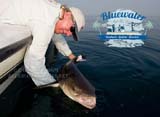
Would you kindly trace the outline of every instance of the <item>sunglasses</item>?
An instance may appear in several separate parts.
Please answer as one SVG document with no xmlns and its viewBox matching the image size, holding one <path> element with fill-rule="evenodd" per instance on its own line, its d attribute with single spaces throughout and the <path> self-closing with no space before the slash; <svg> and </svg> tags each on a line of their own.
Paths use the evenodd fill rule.
<svg viewBox="0 0 160 117">
<path fill-rule="evenodd" d="M 73 37 L 75 41 L 78 41 L 78 38 L 76 32 L 76 27 L 75 26 L 71 26 L 70 31 L 71 32 Z"/>
<path fill-rule="evenodd" d="M 75 31 L 75 26 L 71 26 L 70 31 L 70 32 L 74 33 Z"/>
</svg>

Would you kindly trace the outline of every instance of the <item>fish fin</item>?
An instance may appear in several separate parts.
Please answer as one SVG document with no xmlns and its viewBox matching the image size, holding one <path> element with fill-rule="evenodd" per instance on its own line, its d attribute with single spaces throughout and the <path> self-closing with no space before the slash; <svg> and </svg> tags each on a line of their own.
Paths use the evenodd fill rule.
<svg viewBox="0 0 160 117">
<path fill-rule="evenodd" d="M 38 86 L 33 89 L 41 89 L 51 87 L 58 88 L 59 87 L 59 83 L 60 82 L 56 81 L 48 84 Z"/>
<path fill-rule="evenodd" d="M 49 86 L 53 87 L 59 87 L 60 86 L 59 83 L 55 83 Z"/>
</svg>

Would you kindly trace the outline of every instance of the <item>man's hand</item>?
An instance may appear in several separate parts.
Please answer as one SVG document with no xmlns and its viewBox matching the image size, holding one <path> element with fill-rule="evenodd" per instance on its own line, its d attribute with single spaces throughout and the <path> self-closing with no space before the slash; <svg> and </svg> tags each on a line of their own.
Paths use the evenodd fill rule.
<svg viewBox="0 0 160 117">
<path fill-rule="evenodd" d="M 73 60 L 77 57 L 73 54 L 71 54 L 67 57 L 71 60 Z"/>
<path fill-rule="evenodd" d="M 74 54 L 70 54 L 68 57 L 69 59 L 74 61 L 76 63 L 84 61 L 86 61 L 86 56 L 82 55 L 77 56 L 77 58 Z"/>
</svg>

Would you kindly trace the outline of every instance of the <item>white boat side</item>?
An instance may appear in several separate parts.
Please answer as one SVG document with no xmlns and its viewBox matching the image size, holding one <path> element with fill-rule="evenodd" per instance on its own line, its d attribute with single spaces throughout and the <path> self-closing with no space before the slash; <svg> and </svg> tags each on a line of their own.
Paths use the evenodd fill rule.
<svg viewBox="0 0 160 117">
<path fill-rule="evenodd" d="M 25 51 L 26 53 L 27 43 L 25 46 L 18 50 L 17 49 L 17 53 L 16 51 L 13 55 L 10 56 L 6 59 L 1 62 L 0 63 L 0 79 L 4 77 L 7 73 L 13 69 L 19 64 L 21 63 L 24 57 Z"/>
<path fill-rule="evenodd" d="M 0 94 L 13 82 L 16 77 L 12 73 L 10 76 L 10 72 L 11 72 L 19 65 L 23 62 L 23 59 L 28 46 L 29 46 L 30 43 L 32 39 L 32 37 L 28 37 L 24 39 L 23 39 L 20 41 L 14 43 L 5 47 L 0 49 Z M 14 70 L 17 71 L 17 70 L 18 69 Z"/>
</svg>

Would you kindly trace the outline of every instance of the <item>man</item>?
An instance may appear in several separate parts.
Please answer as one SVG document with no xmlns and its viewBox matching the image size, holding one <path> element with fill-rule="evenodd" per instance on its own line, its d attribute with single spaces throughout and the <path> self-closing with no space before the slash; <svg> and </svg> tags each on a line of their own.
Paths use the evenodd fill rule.
<svg viewBox="0 0 160 117">
<path fill-rule="evenodd" d="M 29 28 L 30 32 L 33 37 L 32 43 L 31 44 L 27 51 L 24 59 L 24 63 L 26 71 L 31 77 L 34 82 L 37 86 L 45 85 L 50 83 L 54 83 L 56 81 L 46 68 L 45 63 L 45 54 L 49 44 L 52 38 L 56 46 L 60 53 L 72 60 L 76 58 L 76 57 L 72 52 L 68 46 L 65 40 L 61 34 L 63 34 L 67 36 L 71 36 L 72 35 L 75 40 L 78 40 L 77 33 L 76 35 L 76 30 L 79 31 L 84 27 L 85 23 L 85 21 L 83 13 L 77 8 L 71 7 L 73 8 L 67 8 L 53 0 L 6 0 L 9 2 L 5 2 L 5 4 L 0 8 L 4 8 L 0 11 L 0 23 L 14 25 L 21 25 L 26 27 Z"/>
</svg>

